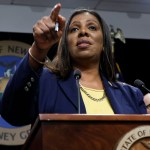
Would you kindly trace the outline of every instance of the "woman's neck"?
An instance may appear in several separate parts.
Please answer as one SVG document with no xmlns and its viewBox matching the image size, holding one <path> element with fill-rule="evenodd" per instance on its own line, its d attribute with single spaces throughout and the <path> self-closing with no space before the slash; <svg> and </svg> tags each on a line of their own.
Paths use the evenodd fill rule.
<svg viewBox="0 0 150 150">
<path fill-rule="evenodd" d="M 94 68 L 88 69 L 83 69 L 79 68 L 81 72 L 81 76 L 80 83 L 81 84 L 86 87 L 97 89 L 103 89 L 103 84 L 101 79 L 99 70 Z"/>
</svg>

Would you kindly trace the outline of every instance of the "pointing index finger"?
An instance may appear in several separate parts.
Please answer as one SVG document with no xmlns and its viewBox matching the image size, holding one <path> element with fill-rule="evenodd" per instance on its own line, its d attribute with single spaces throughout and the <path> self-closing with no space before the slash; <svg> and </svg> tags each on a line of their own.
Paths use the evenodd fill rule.
<svg viewBox="0 0 150 150">
<path fill-rule="evenodd" d="M 50 17 L 54 22 L 57 20 L 59 13 L 59 12 L 61 8 L 61 4 L 59 3 L 57 4 L 53 7 L 53 8 L 51 12 Z"/>
</svg>

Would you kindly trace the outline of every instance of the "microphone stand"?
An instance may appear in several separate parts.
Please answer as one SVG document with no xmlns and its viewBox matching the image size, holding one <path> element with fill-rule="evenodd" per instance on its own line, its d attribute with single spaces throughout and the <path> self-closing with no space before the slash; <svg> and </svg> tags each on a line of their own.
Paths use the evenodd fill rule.
<svg viewBox="0 0 150 150">
<path fill-rule="evenodd" d="M 79 83 L 79 79 L 76 79 L 77 90 L 78 96 L 78 114 L 80 114 L 80 92 Z"/>
<path fill-rule="evenodd" d="M 75 70 L 74 73 L 74 77 L 76 80 L 77 91 L 78 101 L 78 114 L 80 114 L 80 89 L 79 86 L 80 88 L 79 84 L 79 80 L 81 77 L 81 72 L 79 70 Z"/>
</svg>

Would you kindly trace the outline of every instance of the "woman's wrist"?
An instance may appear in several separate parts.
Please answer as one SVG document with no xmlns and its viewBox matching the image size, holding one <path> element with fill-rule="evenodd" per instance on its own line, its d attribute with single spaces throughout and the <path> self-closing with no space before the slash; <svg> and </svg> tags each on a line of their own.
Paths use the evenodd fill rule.
<svg viewBox="0 0 150 150">
<path fill-rule="evenodd" d="M 42 60 L 42 61 L 35 57 L 31 52 L 31 47 L 28 52 L 31 58 L 37 63 L 41 65 L 44 65 L 49 62 L 47 61 L 49 60 L 47 56 Z"/>
<path fill-rule="evenodd" d="M 29 56 L 29 63 L 32 68 L 35 69 L 35 70 L 44 65 L 45 66 L 49 68 L 52 64 L 52 63 L 48 57 L 47 58 L 47 54 L 49 50 L 47 49 L 40 49 L 35 42 L 34 42 L 31 47 L 31 49 L 30 47 L 28 52 Z"/>
</svg>

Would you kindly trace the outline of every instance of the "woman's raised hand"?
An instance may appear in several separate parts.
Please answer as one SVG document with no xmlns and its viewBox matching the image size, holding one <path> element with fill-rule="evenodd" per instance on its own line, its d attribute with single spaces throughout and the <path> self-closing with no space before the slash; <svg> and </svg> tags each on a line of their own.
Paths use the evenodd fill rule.
<svg viewBox="0 0 150 150">
<path fill-rule="evenodd" d="M 61 4 L 59 3 L 55 5 L 51 12 L 49 16 L 45 16 L 34 25 L 33 28 L 34 43 L 38 50 L 39 49 L 40 51 L 44 51 L 43 53 L 47 54 L 47 53 L 52 46 L 53 45 L 57 42 L 58 42 L 62 35 L 66 20 L 63 16 L 59 15 L 60 10 L 61 8 Z M 56 21 L 58 24 L 58 31 L 55 30 Z"/>
</svg>

